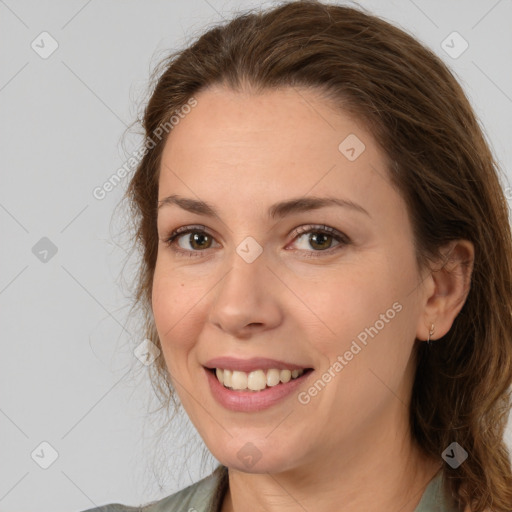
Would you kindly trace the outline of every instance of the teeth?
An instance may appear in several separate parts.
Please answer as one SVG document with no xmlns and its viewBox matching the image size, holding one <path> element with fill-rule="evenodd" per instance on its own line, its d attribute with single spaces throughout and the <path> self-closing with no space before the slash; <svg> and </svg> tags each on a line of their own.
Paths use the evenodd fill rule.
<svg viewBox="0 0 512 512">
<path fill-rule="evenodd" d="M 305 371 L 302 369 L 288 370 L 270 369 L 266 371 L 260 369 L 247 373 L 242 371 L 223 369 L 217 368 L 215 372 L 219 382 L 225 386 L 234 390 L 244 390 L 259 391 L 268 387 L 272 387 L 282 383 L 286 383 L 301 376 Z"/>
</svg>

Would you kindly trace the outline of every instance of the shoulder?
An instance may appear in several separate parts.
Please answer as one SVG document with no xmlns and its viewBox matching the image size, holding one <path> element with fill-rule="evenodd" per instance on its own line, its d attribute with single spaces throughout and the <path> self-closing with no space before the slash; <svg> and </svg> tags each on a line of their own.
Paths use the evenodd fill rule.
<svg viewBox="0 0 512 512">
<path fill-rule="evenodd" d="M 221 475 L 221 472 L 217 471 L 216 472 L 176 493 L 161 500 L 151 503 L 140 509 L 140 512 L 209 512 L 215 494 L 218 488 Z M 128 510 L 125 512 L 132 512 Z"/>
<path fill-rule="evenodd" d="M 100 507 L 89 509 L 82 512 L 140 512 L 142 508 L 138 507 L 133 507 L 127 506 L 117 503 L 112 504 L 104 505 Z"/>
<path fill-rule="evenodd" d="M 87 510 L 82 512 L 188 512 L 192 511 L 197 512 L 209 512 L 214 498 L 225 473 L 225 468 L 219 466 L 212 474 L 193 484 L 175 493 L 160 500 L 152 502 L 143 506 L 137 507 L 123 505 L 118 503 L 114 503 Z"/>
</svg>

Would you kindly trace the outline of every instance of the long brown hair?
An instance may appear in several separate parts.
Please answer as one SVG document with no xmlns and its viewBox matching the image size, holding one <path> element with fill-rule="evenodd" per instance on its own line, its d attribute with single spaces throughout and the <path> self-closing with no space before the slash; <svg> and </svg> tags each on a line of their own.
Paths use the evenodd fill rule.
<svg viewBox="0 0 512 512">
<path fill-rule="evenodd" d="M 451 72 L 435 54 L 405 32 L 363 10 L 311 1 L 292 1 L 262 12 L 247 12 L 204 33 L 186 49 L 171 54 L 154 69 L 155 86 L 144 112 L 143 127 L 149 144 L 125 194 L 131 208 L 136 245 L 142 250 L 134 305 L 145 313 L 144 336 L 160 346 L 151 310 L 151 290 L 157 252 L 156 214 L 160 158 L 168 133 L 172 133 L 171 115 L 176 121 L 191 98 L 210 85 L 221 84 L 238 91 L 247 88 L 258 92 L 285 86 L 307 87 L 323 92 L 344 111 L 355 114 L 372 133 L 388 159 L 388 173 L 405 200 L 413 226 L 418 263 L 423 268 L 440 255 L 439 249 L 450 241 L 464 238 L 474 243 L 475 257 L 471 287 L 464 305 L 447 335 L 430 345 L 418 342 L 417 365 L 410 409 L 410 425 L 413 436 L 428 455 L 438 458 L 454 440 L 470 454 L 466 461 L 456 469 L 443 465 L 444 485 L 461 506 L 469 505 L 474 512 L 490 508 L 496 512 L 512 511 L 512 477 L 510 455 L 504 442 L 512 379 L 512 244 L 507 202 L 500 184 L 500 171 L 467 98 Z M 158 358 L 153 366 L 152 383 L 162 400 L 175 400 L 163 358 Z"/>
</svg>

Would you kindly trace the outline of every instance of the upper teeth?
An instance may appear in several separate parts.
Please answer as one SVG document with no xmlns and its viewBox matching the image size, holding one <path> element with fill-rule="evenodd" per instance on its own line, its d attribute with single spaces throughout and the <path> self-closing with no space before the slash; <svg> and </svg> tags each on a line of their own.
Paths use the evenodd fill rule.
<svg viewBox="0 0 512 512">
<path fill-rule="evenodd" d="M 216 368 L 216 375 L 220 383 L 229 388 L 236 390 L 246 390 L 259 391 L 265 389 L 266 386 L 272 387 L 280 383 L 285 383 L 300 376 L 304 373 L 304 369 L 296 370 L 298 369 L 290 370 L 268 369 L 266 372 L 261 369 L 248 372 Z"/>
</svg>

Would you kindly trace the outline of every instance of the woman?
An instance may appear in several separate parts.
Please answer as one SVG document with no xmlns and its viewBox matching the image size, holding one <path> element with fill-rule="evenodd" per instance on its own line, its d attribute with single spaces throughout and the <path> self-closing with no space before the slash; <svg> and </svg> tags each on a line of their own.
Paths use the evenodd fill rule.
<svg viewBox="0 0 512 512">
<path fill-rule="evenodd" d="M 510 404 L 509 390 L 512 379 L 512 246 L 507 204 L 498 177 L 498 168 L 462 89 L 442 62 L 412 37 L 378 18 L 351 8 L 306 1 L 285 4 L 260 14 L 247 14 L 208 31 L 188 48 L 168 58 L 145 112 L 146 150 L 127 191 L 143 251 L 136 299 L 146 315 L 146 335 L 163 353 L 155 362 L 155 383 L 169 402 L 176 394 L 210 451 L 221 464 L 211 476 L 169 497 L 142 508 L 148 512 L 185 510 L 234 512 L 250 510 L 367 511 L 512 511 L 512 475 L 509 454 L 503 440 Z M 113 504 L 100 510 L 131 510 Z"/>
</svg>

